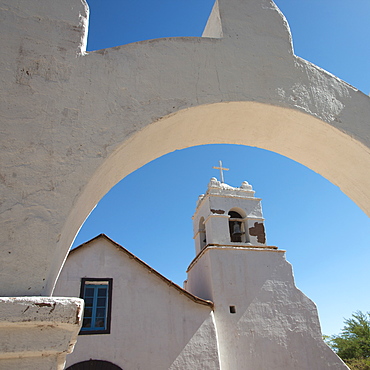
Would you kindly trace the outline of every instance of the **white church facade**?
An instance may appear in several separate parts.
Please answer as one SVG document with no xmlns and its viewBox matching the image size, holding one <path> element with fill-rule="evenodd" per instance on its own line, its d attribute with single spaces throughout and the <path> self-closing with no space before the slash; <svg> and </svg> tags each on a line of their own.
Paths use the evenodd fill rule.
<svg viewBox="0 0 370 370">
<path fill-rule="evenodd" d="M 285 251 L 267 245 L 260 198 L 255 198 L 252 186 L 245 182 L 237 189 L 212 178 L 205 194 L 199 197 L 193 219 L 196 256 L 187 269 L 188 277 L 182 288 L 173 283 L 105 235 L 101 234 L 71 251 L 62 270 L 55 289 L 56 296 L 74 297 L 79 296 L 85 300 L 84 322 L 74 352 L 67 356 L 66 369 L 79 370 L 89 367 L 96 369 L 183 369 L 262 370 L 266 369 L 283 370 L 301 370 L 348 369 L 345 365 L 323 341 L 315 304 L 295 287 L 291 265 L 285 259 Z"/>
</svg>

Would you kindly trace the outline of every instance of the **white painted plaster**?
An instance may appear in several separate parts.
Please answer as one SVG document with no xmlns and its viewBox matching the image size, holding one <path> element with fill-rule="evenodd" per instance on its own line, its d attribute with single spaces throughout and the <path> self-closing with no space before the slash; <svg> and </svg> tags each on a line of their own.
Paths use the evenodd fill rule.
<svg viewBox="0 0 370 370">
<path fill-rule="evenodd" d="M 48 370 L 55 369 L 62 370 L 64 366 L 66 355 L 73 350 L 81 324 L 83 308 L 83 300 L 74 298 L 21 297 L 23 298 L 9 297 L 0 299 L 0 330 L 1 334 L 0 349 L 0 368 L 9 370 L 32 369 Z"/>
<path fill-rule="evenodd" d="M 0 46 L 2 51 L 0 63 L 1 161 L 0 185 L 2 202 L 0 206 L 1 244 L 1 296 L 51 295 L 59 271 L 77 231 L 88 214 L 106 192 L 125 176 L 151 160 L 174 150 L 196 145 L 218 143 L 250 145 L 277 152 L 301 163 L 319 173 L 338 186 L 366 212 L 370 215 L 370 135 L 368 121 L 370 114 L 369 97 L 328 73 L 294 55 L 287 21 L 270 0 L 219 0 L 204 36 L 221 37 L 221 26 L 223 38 L 172 38 L 142 42 L 85 54 L 88 10 L 84 0 L 1 0 Z M 225 125 L 234 128 L 225 131 Z"/>
<path fill-rule="evenodd" d="M 229 234 L 228 219 L 222 213 L 232 209 L 247 219 L 251 226 L 256 219 L 263 223 L 261 199 L 255 198 L 252 186 L 245 181 L 239 189 L 223 184 L 212 178 L 205 194 L 199 197 L 193 220 L 194 231 L 196 232 L 200 219 L 211 212 L 209 224 L 212 226 L 214 218 L 218 221 L 217 227 L 209 227 L 206 221 L 207 245 L 200 251 L 199 233 L 195 234 L 196 251 L 197 255 L 188 268 L 188 277 L 185 283 L 186 289 L 197 296 L 213 302 L 221 366 L 222 370 L 245 369 L 307 370 L 318 369 L 346 369 L 347 367 L 323 341 L 316 306 L 295 287 L 291 265 L 285 261 L 285 252 L 259 243 L 252 237 L 250 243 L 229 243 L 212 245 L 208 240 L 222 240 L 221 232 Z M 212 209 L 212 204 L 217 204 L 218 208 Z M 252 213 L 252 221 L 248 219 Z"/>
<path fill-rule="evenodd" d="M 295 287 L 291 265 L 285 261 L 285 251 L 261 249 L 229 247 L 207 247 L 188 271 L 187 289 L 202 298 L 213 300 L 215 307 L 215 318 L 219 344 L 221 366 L 222 370 L 245 369 L 272 369 L 277 370 L 348 369 L 327 345 L 323 342 L 316 307 L 304 294 Z M 236 313 L 230 313 L 230 306 L 235 306 Z"/>
<path fill-rule="evenodd" d="M 81 277 L 98 278 L 113 278 L 112 317 L 111 334 L 79 336 L 74 352 L 67 357 L 67 366 L 92 358 L 109 361 L 125 369 L 219 369 L 219 364 L 217 346 L 212 309 L 209 305 L 194 302 L 180 288 L 176 289 L 172 283 L 162 278 L 151 269 L 139 262 L 132 256 L 104 236 L 100 236 L 70 254 L 62 271 L 55 289 L 55 294 L 67 296 L 79 296 Z"/>
<path fill-rule="evenodd" d="M 274 151 L 297 161 L 319 173 L 338 186 L 366 212 L 370 213 L 370 175 L 369 97 L 312 64 L 294 56 L 286 20 L 271 2 L 266 0 L 219 0 L 223 38 L 172 38 L 140 42 L 85 54 L 87 8 L 84 1 L 30 0 L 1 0 L 2 17 L 0 39 L 2 53 L 0 80 L 2 88 L 1 111 L 2 202 L 1 209 L 2 244 L 1 296 L 50 294 L 62 263 L 77 231 L 88 214 L 105 193 L 122 178 L 147 162 L 174 150 L 200 144 L 223 143 L 250 145 Z M 232 126 L 233 130 L 224 131 L 225 125 Z"/>
<path fill-rule="evenodd" d="M 214 316 L 213 312 L 211 314 L 202 325 L 200 329 L 195 333 L 186 346 L 173 363 L 169 369 L 173 370 L 177 369 L 182 370 L 186 369 L 191 370 L 197 369 L 202 370 L 215 370 L 220 369 L 218 346 L 217 345 L 217 335 L 214 320 Z"/>
<path fill-rule="evenodd" d="M 223 36 L 221 19 L 220 16 L 218 0 L 216 0 L 204 30 L 202 36 L 203 37 L 218 38 L 222 38 Z"/>
</svg>

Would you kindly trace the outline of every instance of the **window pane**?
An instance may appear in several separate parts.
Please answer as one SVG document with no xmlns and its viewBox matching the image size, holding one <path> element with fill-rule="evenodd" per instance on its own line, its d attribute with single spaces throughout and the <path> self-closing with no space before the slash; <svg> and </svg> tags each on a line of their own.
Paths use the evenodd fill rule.
<svg viewBox="0 0 370 370">
<path fill-rule="evenodd" d="M 92 317 L 92 309 L 90 308 L 85 307 L 84 314 L 84 318 Z"/>
<path fill-rule="evenodd" d="M 106 298 L 98 298 L 97 301 L 97 306 L 100 307 L 105 307 L 106 303 Z"/>
<path fill-rule="evenodd" d="M 81 325 L 85 328 L 90 328 L 91 326 L 91 318 L 84 318 L 83 321 L 83 325 Z"/>
<path fill-rule="evenodd" d="M 100 288 L 98 288 L 98 296 L 101 297 L 106 297 L 107 293 L 107 287 L 105 286 Z"/>
<path fill-rule="evenodd" d="M 103 308 L 98 308 L 96 311 L 96 317 L 101 318 L 101 317 L 105 317 L 105 307 Z"/>
<path fill-rule="evenodd" d="M 94 288 L 90 287 L 86 287 L 85 290 L 85 297 L 93 297 L 94 295 Z"/>
<path fill-rule="evenodd" d="M 101 318 L 97 318 L 95 322 L 95 327 L 98 328 L 104 328 L 105 326 L 105 320 Z"/>
<path fill-rule="evenodd" d="M 93 305 L 93 298 L 87 298 L 83 299 L 85 300 L 85 307 L 92 307 Z"/>
</svg>

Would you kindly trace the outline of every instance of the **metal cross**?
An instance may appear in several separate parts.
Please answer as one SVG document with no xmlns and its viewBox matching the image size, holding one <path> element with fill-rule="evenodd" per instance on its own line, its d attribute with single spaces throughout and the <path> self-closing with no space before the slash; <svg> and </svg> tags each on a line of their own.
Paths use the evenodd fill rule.
<svg viewBox="0 0 370 370">
<path fill-rule="evenodd" d="M 219 169 L 220 171 L 221 183 L 225 183 L 224 182 L 223 170 L 227 170 L 226 171 L 230 169 L 226 168 L 223 168 L 222 166 L 222 162 L 220 159 L 219 163 L 219 167 L 212 167 L 215 169 Z"/>
</svg>

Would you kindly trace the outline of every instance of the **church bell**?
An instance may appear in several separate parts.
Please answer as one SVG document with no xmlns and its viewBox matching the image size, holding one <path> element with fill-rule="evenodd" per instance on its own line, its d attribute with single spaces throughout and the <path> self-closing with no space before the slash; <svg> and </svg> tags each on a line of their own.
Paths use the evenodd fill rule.
<svg viewBox="0 0 370 370">
<path fill-rule="evenodd" d="M 233 227 L 233 232 L 232 234 L 233 238 L 241 238 L 242 233 L 240 225 L 240 222 L 235 221 Z"/>
</svg>

